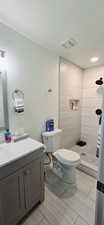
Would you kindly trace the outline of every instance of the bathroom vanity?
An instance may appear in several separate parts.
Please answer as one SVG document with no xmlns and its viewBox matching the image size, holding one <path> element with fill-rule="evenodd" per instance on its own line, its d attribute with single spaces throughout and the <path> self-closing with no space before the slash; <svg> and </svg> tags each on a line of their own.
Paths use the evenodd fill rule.
<svg viewBox="0 0 104 225">
<path fill-rule="evenodd" d="M 16 225 L 34 206 L 38 203 L 43 201 L 44 199 L 44 177 L 43 156 L 43 152 L 44 146 L 40 143 L 30 138 L 28 138 L 15 143 L 0 145 L 0 225 Z"/>
</svg>

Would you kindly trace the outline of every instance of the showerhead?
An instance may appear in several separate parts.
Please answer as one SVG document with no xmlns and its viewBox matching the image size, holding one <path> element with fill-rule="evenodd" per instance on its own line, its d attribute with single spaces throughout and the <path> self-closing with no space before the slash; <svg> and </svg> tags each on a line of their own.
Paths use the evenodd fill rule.
<svg viewBox="0 0 104 225">
<path fill-rule="evenodd" d="M 96 84 L 99 85 L 103 85 L 103 78 L 101 77 L 100 79 L 96 80 Z"/>
<path fill-rule="evenodd" d="M 96 115 L 100 116 L 102 114 L 102 110 L 100 109 L 96 109 Z"/>
</svg>

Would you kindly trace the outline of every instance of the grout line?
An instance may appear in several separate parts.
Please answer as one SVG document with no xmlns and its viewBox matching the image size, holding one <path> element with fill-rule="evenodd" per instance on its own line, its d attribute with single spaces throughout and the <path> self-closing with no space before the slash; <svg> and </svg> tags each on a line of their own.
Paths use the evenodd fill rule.
<svg viewBox="0 0 104 225">
<path fill-rule="evenodd" d="M 75 225 L 79 217 L 79 216 L 78 214 L 76 218 L 74 222 L 73 220 L 73 225 Z"/>
<path fill-rule="evenodd" d="M 43 217 L 38 224 L 38 225 L 41 224 L 41 223 L 44 219 L 43 215 L 41 213 L 40 211 L 40 213 L 42 216 Z"/>
<path fill-rule="evenodd" d="M 77 221 L 80 216 L 78 215 L 74 223 L 72 224 L 75 225 Z"/>
<path fill-rule="evenodd" d="M 44 213 L 41 212 L 41 213 L 43 217 L 43 219 L 45 219 L 49 224 L 50 225 L 52 224 L 50 222 L 44 214 Z M 41 210 L 40 209 L 40 211 L 41 211 Z"/>
<path fill-rule="evenodd" d="M 72 225 L 76 225 L 77 220 L 80 218 L 88 225 L 90 224 L 81 216 L 79 214 L 78 216 L 75 223 Z"/>
</svg>

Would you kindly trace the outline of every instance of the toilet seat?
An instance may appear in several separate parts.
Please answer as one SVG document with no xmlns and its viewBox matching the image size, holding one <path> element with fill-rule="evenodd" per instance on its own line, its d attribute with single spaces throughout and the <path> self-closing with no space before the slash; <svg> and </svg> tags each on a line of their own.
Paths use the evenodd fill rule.
<svg viewBox="0 0 104 225">
<path fill-rule="evenodd" d="M 80 162 L 80 155 L 73 151 L 64 149 L 61 149 L 57 150 L 57 151 L 53 153 L 54 157 L 61 163 L 65 165 L 73 166 L 77 166 Z"/>
</svg>

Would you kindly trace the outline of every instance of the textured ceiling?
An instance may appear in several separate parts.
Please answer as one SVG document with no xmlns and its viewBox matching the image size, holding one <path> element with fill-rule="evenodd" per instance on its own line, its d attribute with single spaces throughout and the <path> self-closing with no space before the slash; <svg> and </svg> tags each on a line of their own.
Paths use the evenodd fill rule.
<svg viewBox="0 0 104 225">
<path fill-rule="evenodd" d="M 88 1 L 80 0 L 4 0 L 2 1 L 0 0 L 0 21 L 16 30 L 18 32 L 25 35 L 28 38 L 44 47 L 49 49 L 57 54 L 62 56 L 72 61 L 83 68 L 91 67 L 90 57 L 95 56 L 100 56 L 100 61 L 92 65 L 97 65 L 104 64 L 104 0 L 86 0 Z M 62 42 L 73 37 L 77 42 L 76 46 L 70 49 L 64 49 L 61 45 Z"/>
</svg>

